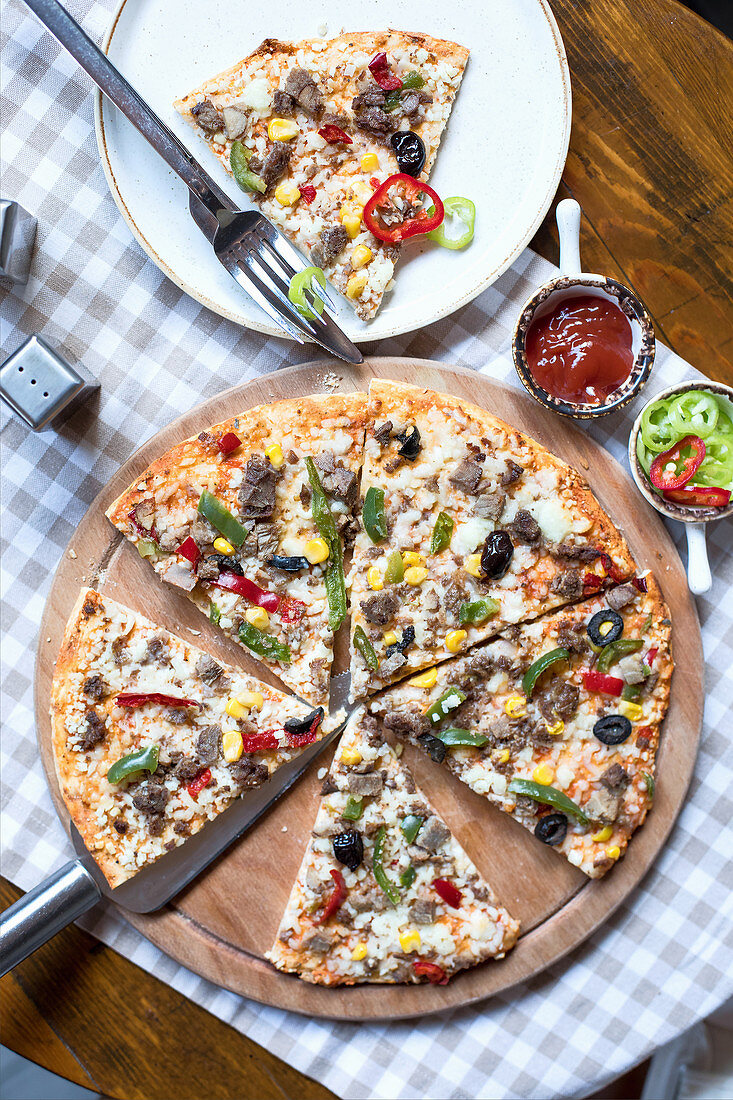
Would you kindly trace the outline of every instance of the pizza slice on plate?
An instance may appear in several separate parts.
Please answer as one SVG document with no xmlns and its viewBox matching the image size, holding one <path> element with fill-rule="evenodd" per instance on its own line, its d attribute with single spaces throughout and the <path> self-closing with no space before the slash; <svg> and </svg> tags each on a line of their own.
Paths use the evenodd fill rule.
<svg viewBox="0 0 733 1100">
<path fill-rule="evenodd" d="M 364 219 L 364 207 L 373 194 L 391 175 L 406 171 L 424 181 L 428 178 L 469 54 L 466 48 L 428 35 L 392 31 L 353 33 L 292 43 L 268 39 L 240 63 L 210 79 L 173 105 L 202 135 L 217 158 L 259 204 L 263 213 L 294 242 L 347 298 L 364 321 L 374 317 L 392 280 L 402 231 L 373 235 Z M 424 145 L 424 167 L 414 160 L 408 169 L 398 161 L 395 145 L 407 153 L 421 148 L 408 131 Z M 408 217 L 406 205 L 395 222 Z"/>
<path fill-rule="evenodd" d="M 669 613 L 655 579 L 649 574 L 512 630 L 437 669 L 429 687 L 421 677 L 394 687 L 370 703 L 370 710 L 387 728 L 417 744 L 479 794 L 484 795 L 589 876 L 602 877 L 624 853 L 632 833 L 642 823 L 653 801 L 655 760 L 661 725 L 667 708 L 672 668 Z"/>
<path fill-rule="evenodd" d="M 367 406 L 363 393 L 295 398 L 255 408 L 184 441 L 155 461 L 108 509 L 107 516 L 137 548 L 163 579 L 182 589 L 212 622 L 265 664 L 302 697 L 317 705 L 327 701 L 334 632 L 347 615 L 343 566 L 343 543 L 352 537 Z"/>
<path fill-rule="evenodd" d="M 365 444 L 361 491 L 364 500 L 362 529 L 357 535 L 351 572 L 352 660 L 353 691 L 356 698 L 425 667 L 440 662 L 490 636 L 634 574 L 634 563 L 624 540 L 577 472 L 523 433 L 462 399 L 376 378 L 370 386 L 370 422 Z"/>
<path fill-rule="evenodd" d="M 113 888 L 179 844 L 228 807 L 240 794 L 265 782 L 275 770 L 322 736 L 323 709 L 312 711 L 305 704 L 233 668 L 219 664 L 210 655 L 155 625 L 138 613 L 89 588 L 80 595 L 67 625 L 53 680 L 51 708 L 53 749 L 60 789 L 74 825 Z"/>
<path fill-rule="evenodd" d="M 360 709 L 350 720 L 324 784 L 317 820 L 275 942 L 267 957 L 281 970 L 297 973 L 302 979 L 327 986 L 363 982 L 445 982 L 456 972 L 490 958 L 500 958 L 515 944 L 520 926 L 498 902 L 470 859 L 415 785 L 411 775 L 379 733 L 378 724 Z"/>
</svg>

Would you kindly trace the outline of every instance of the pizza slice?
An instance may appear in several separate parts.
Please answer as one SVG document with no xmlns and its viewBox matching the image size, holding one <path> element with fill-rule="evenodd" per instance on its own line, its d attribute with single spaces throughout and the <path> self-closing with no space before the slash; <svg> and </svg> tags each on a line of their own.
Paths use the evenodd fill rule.
<svg viewBox="0 0 733 1100">
<path fill-rule="evenodd" d="M 370 413 L 362 470 L 363 526 L 356 539 L 351 570 L 352 678 L 356 699 L 414 671 L 447 659 L 484 639 L 634 574 L 634 564 L 624 539 L 577 472 L 526 435 L 463 399 L 381 379 L 371 380 Z"/>
<path fill-rule="evenodd" d="M 419 745 L 475 791 L 485 796 L 592 878 L 603 876 L 623 855 L 633 832 L 642 823 L 653 801 L 655 760 L 661 725 L 667 709 L 672 668 L 669 613 L 655 579 L 648 574 L 515 629 L 434 670 L 429 687 L 423 676 L 394 687 L 370 703 L 370 710 L 390 730 Z"/>
<path fill-rule="evenodd" d="M 322 708 L 311 711 L 306 704 L 220 662 L 102 593 L 85 588 L 80 594 L 67 625 L 52 684 L 51 710 L 53 751 L 60 789 L 72 820 L 113 889 L 175 847 L 232 804 L 244 791 L 262 785 L 281 765 L 299 754 L 305 745 L 318 741 L 327 727 Z"/>
<path fill-rule="evenodd" d="M 182 589 L 213 623 L 267 666 L 303 698 L 316 705 L 327 701 L 334 632 L 347 615 L 342 546 L 353 536 L 366 411 L 363 393 L 295 398 L 255 408 L 184 441 L 153 462 L 107 510 L 108 517 L 164 580 Z"/>
<path fill-rule="evenodd" d="M 490 958 L 500 958 L 515 944 L 520 926 L 498 902 L 471 860 L 415 785 L 411 775 L 379 733 L 377 722 L 360 709 L 351 717 L 323 786 L 322 798 L 313 832 L 274 944 L 267 956 L 280 970 L 297 973 L 303 980 L 325 985 L 364 983 L 430 982 L 443 984 L 456 972 Z"/>
<path fill-rule="evenodd" d="M 175 109 L 197 130 L 223 165 L 257 201 L 263 213 L 299 247 L 351 303 L 362 320 L 373 319 L 392 280 L 402 234 L 395 222 L 410 219 L 406 205 L 401 206 L 401 217 L 393 217 L 388 241 L 372 234 L 364 219 L 364 207 L 375 191 L 392 175 L 409 170 L 398 159 L 394 147 L 407 142 L 424 156 L 424 168 L 413 161 L 409 173 L 426 182 L 470 52 L 462 46 L 426 35 L 393 31 L 345 33 L 330 39 L 317 38 L 294 43 L 267 39 L 251 55 L 174 103 Z"/>
</svg>

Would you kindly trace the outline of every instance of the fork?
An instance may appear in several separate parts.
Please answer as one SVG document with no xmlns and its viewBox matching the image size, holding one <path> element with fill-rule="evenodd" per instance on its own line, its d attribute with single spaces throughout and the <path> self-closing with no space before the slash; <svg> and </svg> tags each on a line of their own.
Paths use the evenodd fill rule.
<svg viewBox="0 0 733 1100">
<path fill-rule="evenodd" d="M 194 221 L 212 245 L 216 257 L 231 276 L 277 325 L 284 334 L 301 344 L 306 340 L 312 341 L 343 360 L 355 364 L 363 362 L 363 356 L 325 309 L 311 318 L 304 317 L 288 298 L 291 277 L 307 267 L 307 261 L 276 227 L 259 212 L 242 210 L 229 198 L 57 0 L 25 0 L 26 4 L 118 109 L 125 115 L 189 188 L 189 209 Z M 318 285 L 310 294 L 322 296 L 316 305 L 334 305 L 332 298 Z"/>
</svg>

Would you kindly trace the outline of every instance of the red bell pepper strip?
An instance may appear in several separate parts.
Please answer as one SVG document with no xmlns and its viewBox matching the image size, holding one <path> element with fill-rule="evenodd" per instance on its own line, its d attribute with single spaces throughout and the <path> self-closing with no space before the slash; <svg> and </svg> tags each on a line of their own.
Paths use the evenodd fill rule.
<svg viewBox="0 0 733 1100">
<path fill-rule="evenodd" d="M 186 787 L 189 794 L 196 801 L 199 794 L 208 784 L 212 777 L 210 768 L 205 768 L 196 775 Z"/>
<path fill-rule="evenodd" d="M 389 69 L 389 65 L 386 53 L 380 52 L 373 57 L 368 66 L 371 73 L 374 79 L 381 88 L 386 91 L 393 91 L 402 88 L 403 82 L 396 76 L 391 73 Z"/>
<path fill-rule="evenodd" d="M 192 537 L 188 536 L 178 548 L 177 552 L 189 561 L 192 565 L 196 565 L 201 556 L 201 553 L 196 543 Z"/>
<path fill-rule="evenodd" d="M 657 655 L 659 647 L 651 647 L 648 651 L 644 658 L 644 663 L 651 667 Z"/>
<path fill-rule="evenodd" d="M 416 974 L 427 977 L 431 984 L 446 985 L 448 982 L 448 976 L 441 966 L 422 959 L 416 959 L 413 963 L 413 968 Z"/>
<path fill-rule="evenodd" d="M 587 690 L 593 692 L 599 692 L 614 696 L 620 696 L 624 686 L 624 681 L 623 679 L 594 671 L 586 671 L 582 673 L 582 679 Z"/>
<path fill-rule="evenodd" d="M 296 624 L 301 621 L 306 610 L 306 605 L 301 601 L 290 597 L 286 597 L 282 599 L 279 610 L 282 622 L 289 625 Z"/>
<path fill-rule="evenodd" d="M 330 874 L 334 881 L 335 886 L 333 891 L 326 903 L 321 914 L 318 918 L 314 919 L 313 924 L 318 925 L 325 923 L 340 907 L 346 898 L 347 892 L 344 880 L 340 871 L 336 869 L 331 869 Z"/>
<path fill-rule="evenodd" d="M 131 708 L 138 707 L 150 702 L 171 707 L 180 707 L 199 706 L 199 702 L 189 699 L 183 699 L 155 692 L 151 693 L 122 693 L 117 696 L 116 701 L 116 705 Z"/>
<path fill-rule="evenodd" d="M 352 144 L 353 140 L 343 129 L 333 124 L 328 124 L 318 130 L 319 135 L 326 141 L 330 143 L 335 143 Z M 303 194 L 303 189 L 301 188 L 301 197 Z"/>
<path fill-rule="evenodd" d="M 674 489 L 665 489 L 663 495 L 665 499 L 685 505 L 703 507 L 723 507 L 729 504 L 732 491 L 718 487 L 687 487 Z"/>
<path fill-rule="evenodd" d="M 144 538 L 149 538 L 158 544 L 159 536 L 154 525 L 149 529 L 145 528 L 137 519 L 136 508 L 133 508 L 128 514 L 128 518 L 135 530 L 137 534 Z"/>
<path fill-rule="evenodd" d="M 252 581 L 236 573 L 226 571 L 219 574 L 218 578 L 210 582 L 214 587 L 233 591 L 253 604 L 261 607 L 270 612 L 277 611 L 282 600 L 276 593 L 265 591 Z"/>
<path fill-rule="evenodd" d="M 603 583 L 603 578 L 594 573 L 589 572 L 583 575 L 583 585 L 585 592 L 591 592 L 596 591 L 602 587 Z"/>
<path fill-rule="evenodd" d="M 236 434 L 232 433 L 225 433 L 221 438 L 217 440 L 217 446 L 224 456 L 227 456 L 242 445 L 242 442 Z"/>
<path fill-rule="evenodd" d="M 444 220 L 444 206 L 442 201 L 434 190 L 426 184 L 405 173 L 399 173 L 388 177 L 369 199 L 364 209 L 363 220 L 374 236 L 381 240 L 392 243 L 417 235 L 425 234 L 436 228 Z M 416 212 L 409 213 L 403 217 L 399 208 L 395 205 L 391 196 L 393 191 L 409 209 L 416 207 L 419 195 L 424 195 L 427 202 Z M 383 220 L 381 211 L 400 217 L 399 221 L 388 224 Z M 432 203 L 433 213 L 427 213 Z"/>
<path fill-rule="evenodd" d="M 662 490 L 673 490 L 681 488 L 692 478 L 705 457 L 706 451 L 705 443 L 700 437 L 689 435 L 681 439 L 670 448 L 657 456 L 651 464 L 649 472 L 650 479 L 655 488 Z M 689 448 L 692 453 L 688 456 L 683 456 L 682 452 Z M 666 468 L 670 463 L 675 467 L 672 471 Z"/>
<path fill-rule="evenodd" d="M 310 184 L 305 184 L 299 187 L 301 197 L 306 204 L 310 205 L 316 197 L 316 188 Z"/>
<path fill-rule="evenodd" d="M 641 593 L 646 593 L 648 590 L 647 582 L 645 578 L 641 577 L 633 577 L 630 583 Z"/>
<path fill-rule="evenodd" d="M 267 729 L 250 735 L 244 734 L 242 736 L 244 753 L 251 753 L 279 748 L 278 747 L 278 742 L 274 729 Z"/>
<path fill-rule="evenodd" d="M 287 731 L 288 739 L 290 747 L 302 747 L 317 741 L 317 731 L 323 717 L 322 713 L 318 713 L 307 731 L 300 733 Z"/>
<path fill-rule="evenodd" d="M 436 878 L 433 882 L 433 886 L 438 894 L 446 904 L 455 909 L 459 909 L 462 902 L 462 893 L 455 885 L 447 880 L 440 878 Z"/>
</svg>

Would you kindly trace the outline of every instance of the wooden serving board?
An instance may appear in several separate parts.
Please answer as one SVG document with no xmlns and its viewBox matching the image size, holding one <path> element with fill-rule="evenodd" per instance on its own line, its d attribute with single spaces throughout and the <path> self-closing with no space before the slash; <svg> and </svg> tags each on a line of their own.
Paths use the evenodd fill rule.
<svg viewBox="0 0 733 1100">
<path fill-rule="evenodd" d="M 677 665 L 659 754 L 655 806 L 620 864 L 601 881 L 591 881 L 488 802 L 408 746 L 404 755 L 417 780 L 522 928 L 520 942 L 507 958 L 463 972 L 446 986 L 362 986 L 324 990 L 277 971 L 262 957 L 273 941 L 315 817 L 320 785 L 316 772 L 329 763 L 330 751 L 313 765 L 296 787 L 169 906 L 151 915 L 124 914 L 137 929 L 175 959 L 211 981 L 261 1002 L 315 1016 L 357 1020 L 417 1016 L 475 1002 L 539 973 L 582 942 L 629 896 L 658 854 L 681 807 L 692 773 L 702 721 L 703 689 L 702 645 L 696 612 L 674 544 L 655 511 L 642 498 L 627 475 L 606 451 L 566 420 L 547 411 L 520 392 L 477 373 L 424 360 L 380 358 L 356 367 L 320 362 L 282 370 L 216 396 L 173 422 L 137 451 L 104 488 L 80 524 L 59 567 L 43 614 L 36 667 L 36 717 L 41 752 L 57 811 L 68 826 L 68 816 L 57 786 L 51 747 L 49 704 L 53 668 L 67 618 L 81 585 L 91 584 L 228 662 L 271 679 L 240 647 L 215 633 L 208 622 L 180 592 L 162 582 L 105 518 L 104 509 L 153 459 L 179 441 L 258 403 L 327 390 L 336 373 L 341 391 L 365 390 L 374 374 L 460 395 L 519 427 L 581 471 L 610 515 L 624 531 L 640 567 L 654 570 L 672 612 Z"/>
</svg>

